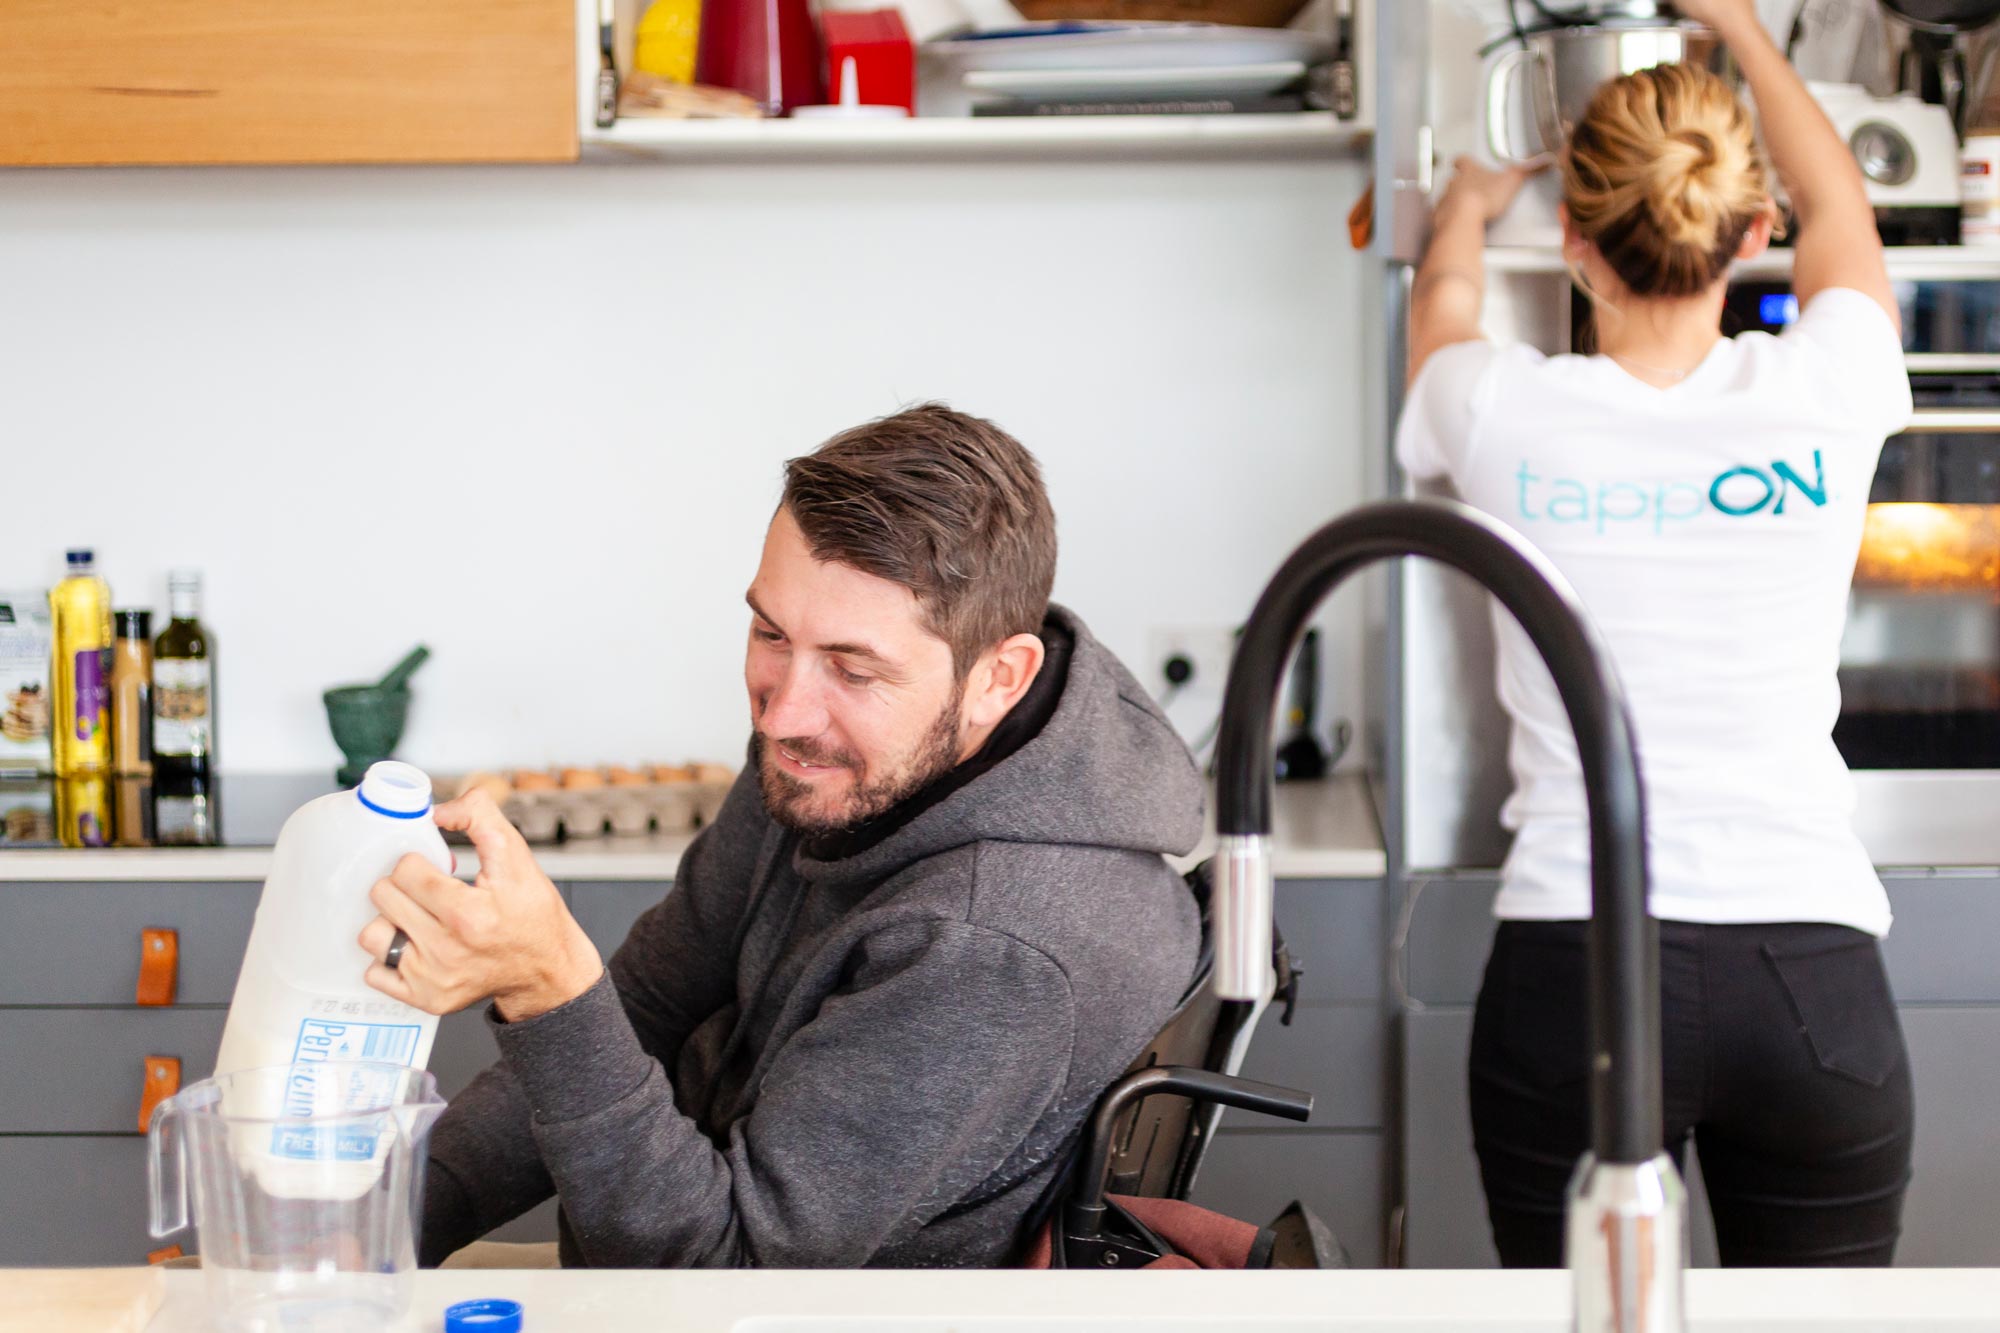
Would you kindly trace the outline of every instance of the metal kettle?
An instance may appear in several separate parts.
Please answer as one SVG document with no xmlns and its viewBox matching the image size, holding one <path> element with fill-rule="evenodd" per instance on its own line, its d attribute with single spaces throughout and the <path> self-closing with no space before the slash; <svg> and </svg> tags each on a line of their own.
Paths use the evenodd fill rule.
<svg viewBox="0 0 2000 1333">
<path fill-rule="evenodd" d="M 1538 26 L 1518 29 L 1505 40 L 1512 45 L 1488 67 L 1483 119 L 1488 152 L 1500 163 L 1528 163 L 1560 150 L 1597 90 L 1609 79 L 1662 64 L 1688 62 L 1723 70 L 1726 56 L 1720 39 L 1707 27 L 1675 20 L 1654 0 L 1562 5 L 1536 0 Z M 1514 132 L 1525 125 L 1525 141 Z"/>
</svg>

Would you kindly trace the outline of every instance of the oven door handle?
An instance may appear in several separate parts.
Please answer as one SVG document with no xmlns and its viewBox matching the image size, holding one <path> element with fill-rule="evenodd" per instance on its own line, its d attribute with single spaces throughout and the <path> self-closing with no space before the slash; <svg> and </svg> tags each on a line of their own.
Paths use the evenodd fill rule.
<svg viewBox="0 0 2000 1333">
<path fill-rule="evenodd" d="M 1923 409 L 1915 412 L 1902 434 L 1967 434 L 2000 433 L 2000 410 Z"/>
<path fill-rule="evenodd" d="M 1912 376 L 1936 374 L 1983 374 L 2000 372 L 2000 354 L 1959 352 L 1910 352 L 1904 358 L 1906 369 Z"/>
</svg>

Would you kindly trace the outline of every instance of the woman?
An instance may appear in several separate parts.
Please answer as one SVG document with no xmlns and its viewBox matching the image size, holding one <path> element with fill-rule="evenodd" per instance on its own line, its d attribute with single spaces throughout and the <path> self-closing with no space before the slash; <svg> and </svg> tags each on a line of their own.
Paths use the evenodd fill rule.
<svg viewBox="0 0 2000 1333">
<path fill-rule="evenodd" d="M 1682 0 L 1680 12 L 1717 29 L 1746 76 L 1795 213 L 1797 320 L 1781 335 L 1721 335 L 1726 268 L 1769 244 L 1776 214 L 1748 112 L 1719 79 L 1695 67 L 1667 66 L 1614 80 L 1599 91 L 1561 157 L 1566 258 L 1596 307 L 1597 355 L 1553 357 L 1481 340 L 1483 228 L 1508 207 L 1525 177 L 1460 161 L 1412 292 L 1412 385 L 1397 445 L 1404 468 L 1422 479 L 1448 479 L 1465 499 L 1519 529 L 1565 572 L 1602 630 L 1630 696 L 1649 799 L 1653 908 L 1661 924 L 1667 1147 L 1698 1149 L 1723 1261 L 1731 1265 L 1888 1264 L 1893 1254 L 1910 1163 L 1912 1108 L 1908 1062 L 1876 942 L 1891 920 L 1885 893 L 1851 827 L 1852 784 L 1831 739 L 1845 601 L 1878 451 L 1911 412 L 1895 304 L 1864 186 L 1847 148 L 1758 23 L 1751 0 Z M 1502 918 L 1477 1004 L 1470 1067 L 1474 1132 L 1496 1245 L 1510 1267 L 1561 1263 L 1564 1185 L 1587 1140 L 1584 921 L 1589 916 L 1586 827 L 1577 756 L 1560 703 L 1524 636 L 1500 615 L 1499 695 L 1511 718 L 1514 789 L 1501 818 L 1516 833 L 1495 911 Z"/>
</svg>

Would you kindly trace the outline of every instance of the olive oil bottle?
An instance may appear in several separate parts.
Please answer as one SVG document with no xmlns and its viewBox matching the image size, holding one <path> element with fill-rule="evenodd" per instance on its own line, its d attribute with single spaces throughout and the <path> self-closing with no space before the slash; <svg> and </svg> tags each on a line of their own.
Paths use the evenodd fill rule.
<svg viewBox="0 0 2000 1333">
<path fill-rule="evenodd" d="M 114 641 L 110 593 L 104 580 L 96 574 L 93 550 L 75 548 L 67 552 L 68 576 L 50 592 L 53 669 L 52 766 L 57 777 L 67 778 L 107 772 L 111 761 L 109 720 L 111 661 Z"/>
<path fill-rule="evenodd" d="M 152 683 L 152 762 L 157 781 L 211 776 L 214 768 L 215 726 L 214 658 L 212 637 L 200 621 L 201 576 L 198 571 L 176 570 L 169 574 L 170 620 L 153 644 Z"/>
</svg>

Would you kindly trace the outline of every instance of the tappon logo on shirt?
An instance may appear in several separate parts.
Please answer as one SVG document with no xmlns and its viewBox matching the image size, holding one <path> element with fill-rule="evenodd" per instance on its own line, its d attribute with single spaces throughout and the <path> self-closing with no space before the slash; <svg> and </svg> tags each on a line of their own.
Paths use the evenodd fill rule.
<svg viewBox="0 0 2000 1333">
<path fill-rule="evenodd" d="M 1649 526 L 1654 534 L 1665 534 L 1670 524 L 1684 523 L 1711 511 L 1733 519 L 1798 512 L 1798 505 L 1787 506 L 1795 494 L 1804 497 L 1815 510 L 1828 504 L 1828 490 L 1821 451 L 1813 451 L 1810 480 L 1790 463 L 1778 459 L 1763 467 L 1745 464 L 1726 469 L 1705 482 L 1639 482 L 1542 476 L 1524 459 L 1517 472 L 1517 517 L 1524 522 L 1590 526 L 1597 534 L 1631 530 L 1634 524 Z"/>
</svg>

